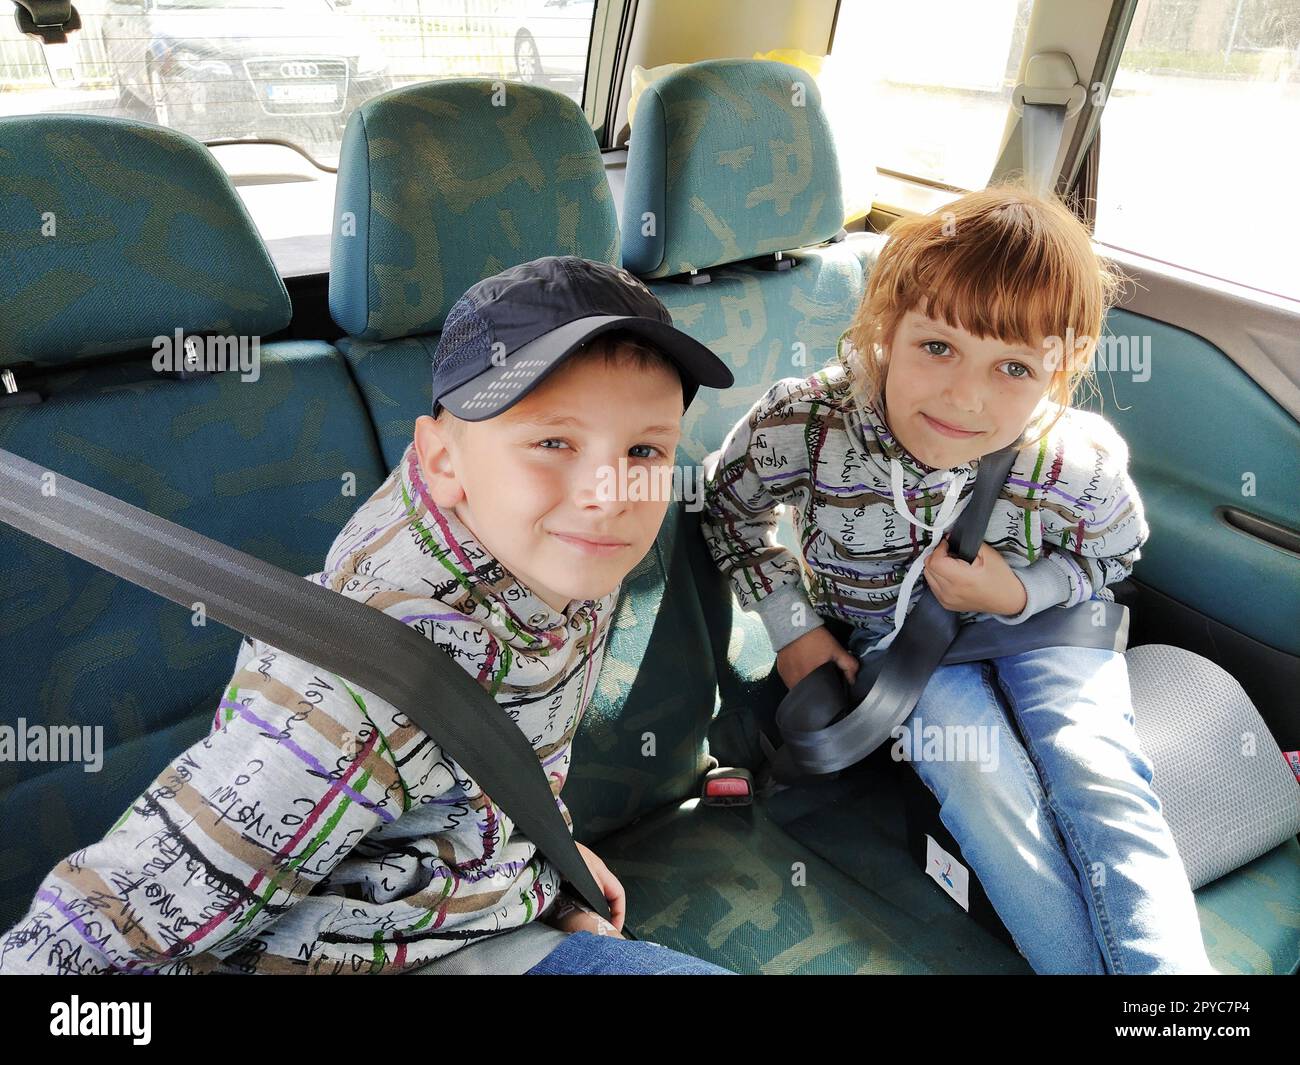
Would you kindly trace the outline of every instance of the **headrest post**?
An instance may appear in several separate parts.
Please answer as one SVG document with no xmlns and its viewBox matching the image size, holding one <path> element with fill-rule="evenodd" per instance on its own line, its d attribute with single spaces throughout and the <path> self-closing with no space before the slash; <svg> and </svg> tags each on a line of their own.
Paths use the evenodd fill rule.
<svg viewBox="0 0 1300 1065">
<path fill-rule="evenodd" d="M 32 389 L 25 390 L 19 389 L 16 376 L 12 368 L 4 368 L 0 373 L 0 408 L 6 408 L 38 404 L 43 401 L 40 393 Z M 23 367 L 32 365 L 24 362 Z"/>
</svg>

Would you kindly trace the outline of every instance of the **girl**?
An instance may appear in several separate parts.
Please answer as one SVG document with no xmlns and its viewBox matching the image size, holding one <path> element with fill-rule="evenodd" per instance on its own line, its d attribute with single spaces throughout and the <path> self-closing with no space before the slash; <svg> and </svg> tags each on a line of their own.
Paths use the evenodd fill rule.
<svg viewBox="0 0 1300 1065">
<path fill-rule="evenodd" d="M 1121 438 L 1101 416 L 1070 407 L 1077 386 L 1089 376 L 1104 313 L 1119 284 L 1118 273 L 1095 257 L 1087 230 L 1063 204 L 1009 186 L 968 194 L 937 213 L 896 223 L 833 365 L 804 379 L 788 378 L 771 387 L 708 460 L 703 528 L 714 562 L 729 576 L 743 608 L 757 610 L 772 640 L 780 675 L 789 688 L 826 661 L 835 661 L 852 682 L 861 656 L 889 645 L 925 581 L 942 605 L 968 620 L 994 618 L 1013 625 L 1053 605 L 1114 600 L 1106 586 L 1129 575 L 1148 532 Z M 942 816 L 1022 952 L 1037 972 L 1211 972 L 1184 867 L 1151 785 L 1152 770 L 1136 736 L 1124 656 L 1113 651 L 1063 646 L 937 669 L 906 726 L 982 730 L 976 750 L 1001 752 L 997 759 L 922 757 L 911 764 L 940 802 Z M 969 498 L 981 457 L 1010 445 L 1018 447 L 979 554 L 970 565 L 948 554 L 944 536 Z M 802 559 L 775 543 L 778 507 L 792 508 Z"/>
</svg>

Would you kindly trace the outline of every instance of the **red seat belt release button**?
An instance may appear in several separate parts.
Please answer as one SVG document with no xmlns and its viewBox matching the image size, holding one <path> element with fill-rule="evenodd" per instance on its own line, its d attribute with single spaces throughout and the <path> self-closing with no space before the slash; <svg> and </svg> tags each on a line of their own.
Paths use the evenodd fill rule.
<svg viewBox="0 0 1300 1065">
<path fill-rule="evenodd" d="M 707 805 L 731 806 L 736 805 L 752 805 L 754 797 L 754 788 L 752 775 L 749 770 L 741 768 L 718 768 L 711 771 L 706 775 L 701 793 L 701 801 Z"/>
</svg>

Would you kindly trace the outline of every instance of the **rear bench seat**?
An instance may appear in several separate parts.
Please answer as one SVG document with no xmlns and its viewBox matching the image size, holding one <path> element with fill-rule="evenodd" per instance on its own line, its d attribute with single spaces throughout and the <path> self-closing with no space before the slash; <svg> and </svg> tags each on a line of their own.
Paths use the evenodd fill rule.
<svg viewBox="0 0 1300 1065">
<path fill-rule="evenodd" d="M 335 348 L 323 343 L 265 344 L 260 385 L 240 390 L 237 374 L 174 381 L 152 372 L 150 338 L 174 329 L 271 336 L 289 320 L 286 294 L 228 182 L 200 145 L 149 125 L 62 116 L 0 121 L 0 250 L 21 249 L 5 305 L 42 310 L 6 321 L 0 344 L 22 383 L 37 383 L 45 399 L 39 406 L 0 411 L 0 445 L 301 574 L 315 570 L 339 526 L 398 459 L 416 415 L 429 411 L 428 358 L 449 301 L 479 276 L 543 253 L 570 252 L 611 261 L 618 251 L 594 142 L 579 111 L 542 90 L 511 85 L 505 113 L 481 115 L 474 83 L 444 83 L 375 100 L 348 134 L 340 175 L 339 215 L 357 205 L 363 241 L 335 246 L 334 315 L 353 336 Z M 776 696 L 766 638 L 715 579 L 689 515 L 674 507 L 652 552 L 627 580 L 598 694 L 582 725 L 567 795 L 579 837 L 598 846 L 627 885 L 636 932 L 747 972 L 1027 971 L 1023 959 L 988 936 L 917 876 L 903 850 L 891 785 L 868 773 L 785 792 L 750 810 L 696 809 L 692 799 L 706 764 L 705 739 L 723 687 L 735 723 Z M 10 702 L 41 723 L 103 723 L 109 752 L 103 773 L 11 765 L 0 779 L 0 928 L 20 917 L 41 877 L 58 859 L 98 837 L 174 755 L 205 732 L 239 638 L 218 626 L 193 631 L 188 612 L 18 534 L 0 528 L 1 660 Z M 807 342 L 809 368 L 824 363 L 878 241 L 860 238 L 805 253 L 789 275 L 732 262 L 714 271 L 716 289 L 656 284 L 681 325 L 712 344 L 738 369 L 733 411 L 694 409 L 683 453 L 698 459 L 766 386 L 782 344 Z M 71 224 L 76 252 L 31 237 L 45 199 Z M 752 728 L 716 732 L 719 749 L 744 749 Z M 471 204 L 468 181 L 493 181 L 497 199 Z M 342 469 L 357 472 L 356 499 L 339 492 Z M 640 754 L 647 732 L 658 741 L 653 762 Z M 782 321 L 793 312 L 799 327 L 792 341 Z M 1268 968 L 1261 949 L 1243 967 Z M 795 244 L 830 235 L 804 230 Z M 443 193 L 426 188 L 431 167 Z"/>
</svg>

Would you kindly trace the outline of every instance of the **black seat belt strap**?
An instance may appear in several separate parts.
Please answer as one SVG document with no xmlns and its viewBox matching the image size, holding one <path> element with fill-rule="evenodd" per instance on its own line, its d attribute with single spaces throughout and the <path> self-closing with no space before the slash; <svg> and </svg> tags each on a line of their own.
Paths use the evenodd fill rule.
<svg viewBox="0 0 1300 1065">
<path fill-rule="evenodd" d="M 851 692 L 838 665 L 827 662 L 796 684 L 777 708 L 776 724 L 785 745 L 778 749 L 760 732 L 760 741 L 777 780 L 788 783 L 805 775 L 831 773 L 852 766 L 884 743 L 913 710 L 938 665 L 1000 657 L 1050 646 L 1090 646 L 1123 651 L 1127 645 L 1128 611 L 1122 605 L 1089 603 L 1050 608 L 1014 626 L 992 619 L 961 625 L 957 614 L 944 608 L 925 585 L 893 642 L 885 651 L 864 656 Z M 949 533 L 949 553 L 969 563 L 979 553 L 994 505 L 1014 461 L 1016 451 L 1010 447 L 981 458 L 971 497 Z"/>
</svg>

